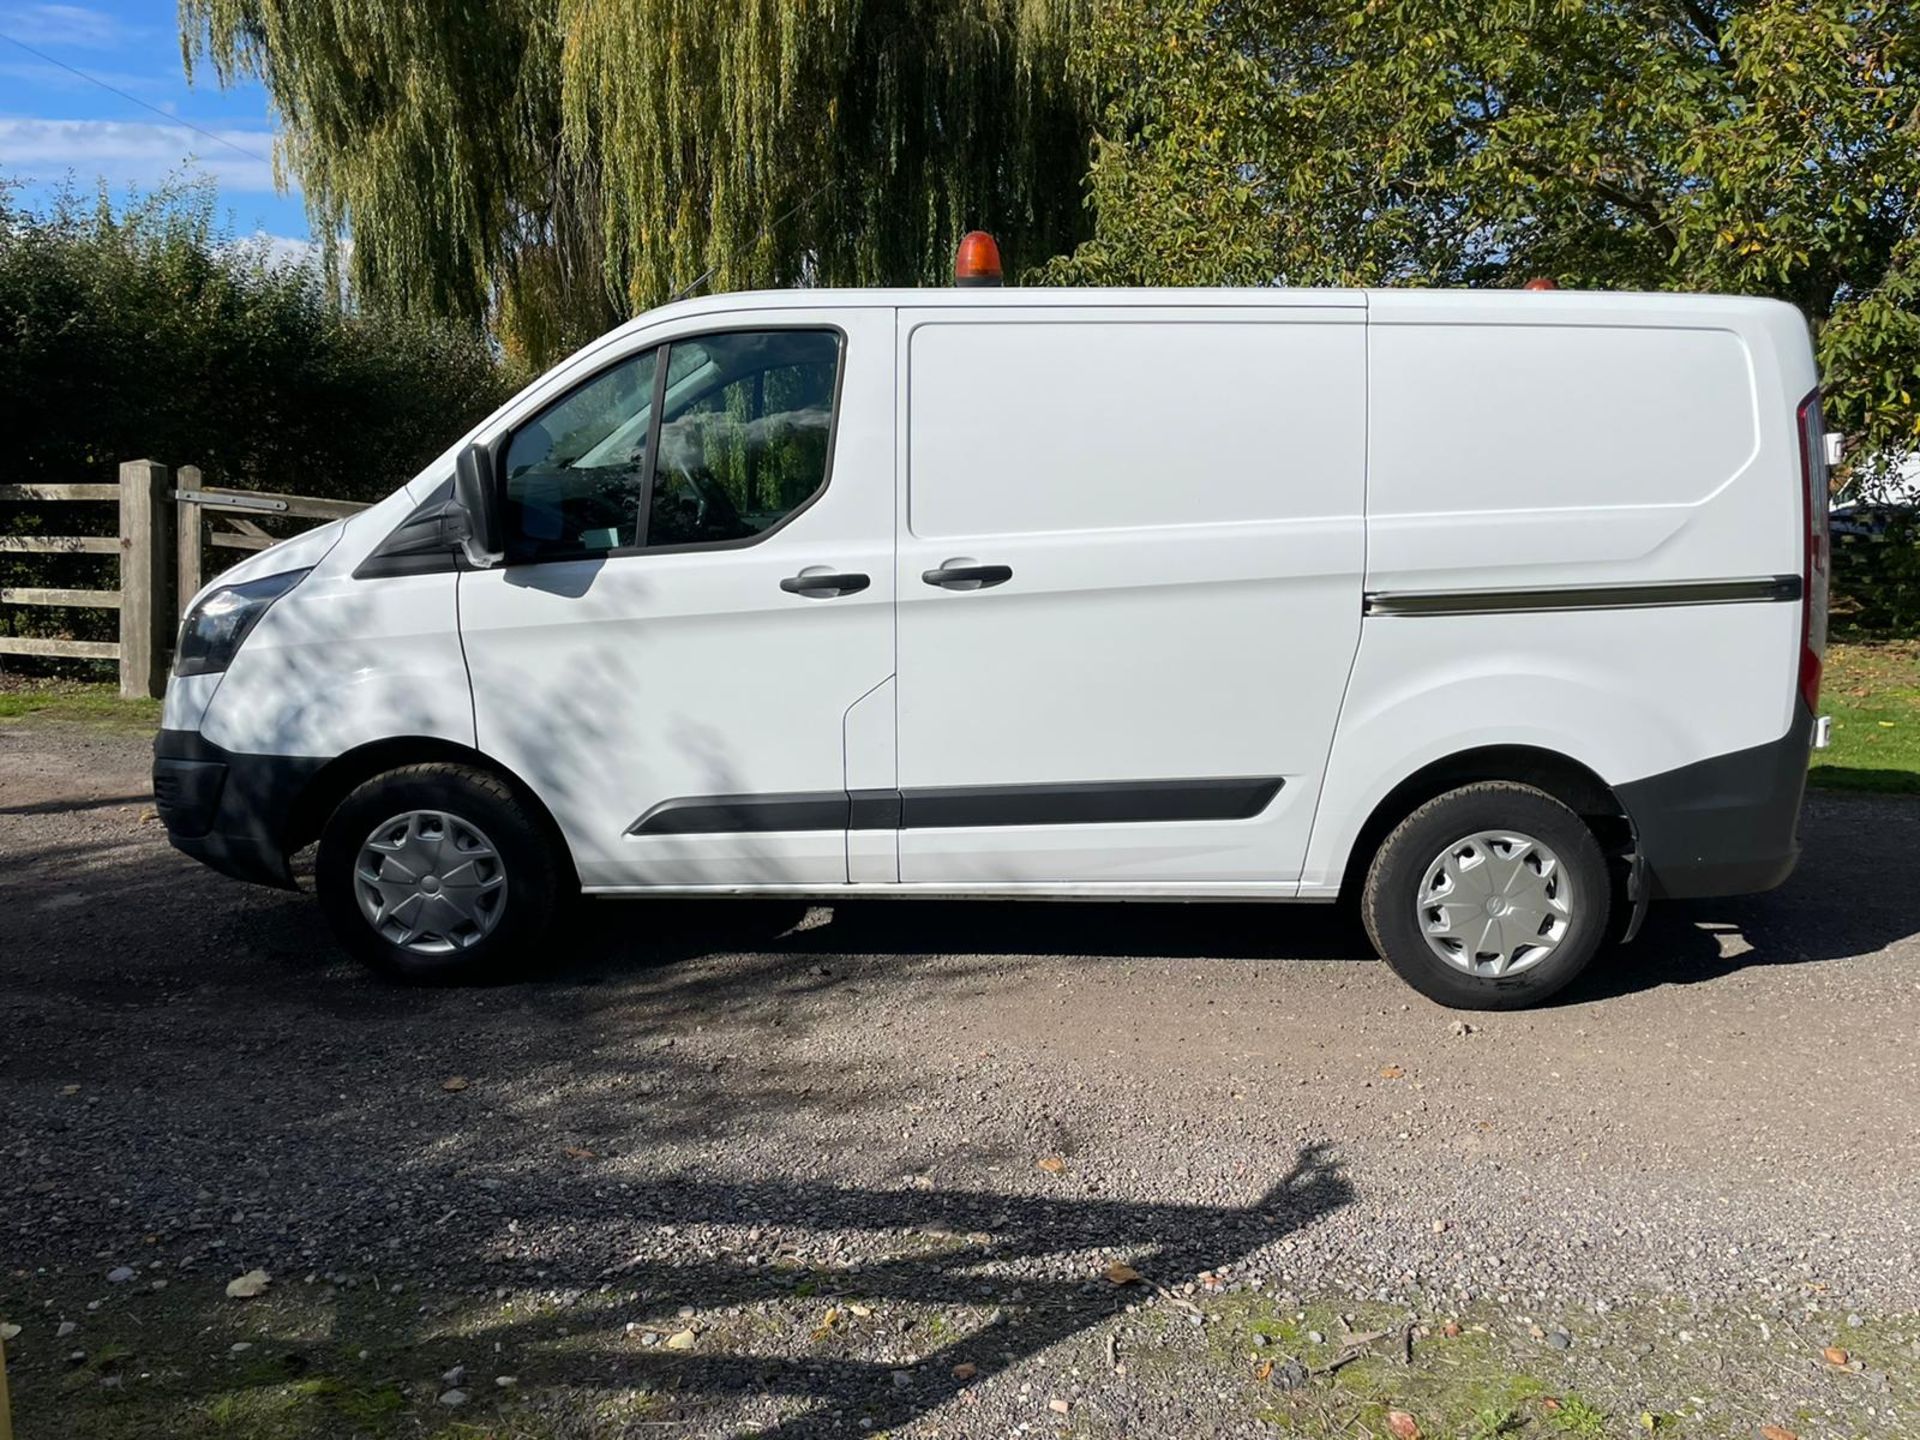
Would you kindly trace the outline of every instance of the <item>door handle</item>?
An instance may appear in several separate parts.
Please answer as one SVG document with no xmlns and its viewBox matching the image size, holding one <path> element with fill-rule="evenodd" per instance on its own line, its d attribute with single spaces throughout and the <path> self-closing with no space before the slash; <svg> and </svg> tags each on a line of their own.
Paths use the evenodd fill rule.
<svg viewBox="0 0 1920 1440">
<path fill-rule="evenodd" d="M 832 598 L 865 590 L 871 583 L 869 575 L 858 573 L 803 572 L 780 580 L 780 588 L 786 592 L 816 599 Z"/>
<path fill-rule="evenodd" d="M 1000 585 L 1011 579 L 1013 572 L 1010 566 L 1002 564 L 976 564 L 969 561 L 954 561 L 922 573 L 922 579 L 926 584 L 954 590 L 971 591 Z"/>
</svg>

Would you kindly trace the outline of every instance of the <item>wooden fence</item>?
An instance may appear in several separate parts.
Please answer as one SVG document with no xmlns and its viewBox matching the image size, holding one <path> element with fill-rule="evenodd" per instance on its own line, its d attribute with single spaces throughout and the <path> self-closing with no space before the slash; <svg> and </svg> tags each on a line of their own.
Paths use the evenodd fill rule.
<svg viewBox="0 0 1920 1440">
<path fill-rule="evenodd" d="M 170 589 L 173 567 L 170 560 L 172 509 L 167 503 L 168 469 L 143 459 L 121 464 L 119 484 L 0 484 L 0 502 L 119 504 L 119 529 L 116 535 L 0 535 L 0 554 L 80 554 L 119 558 L 117 584 L 112 588 L 0 587 L 0 604 L 114 609 L 119 611 L 119 640 L 114 642 L 0 635 L 0 654 L 117 660 L 123 696 L 160 695 L 175 621 Z"/>
<path fill-rule="evenodd" d="M 204 582 L 204 546 L 245 550 L 263 550 L 283 538 L 271 535 L 249 515 L 277 516 L 323 520 L 346 517 L 368 507 L 361 503 L 275 493 L 202 487 L 198 468 L 187 466 L 179 470 L 180 488 L 172 491 L 177 507 L 179 597 L 182 608 Z"/>
<path fill-rule="evenodd" d="M 81 555 L 118 558 L 117 582 L 111 589 L 0 585 L 0 605 L 77 607 L 118 610 L 118 642 L 0 635 L 0 654 L 116 661 L 123 696 L 157 696 L 163 692 L 176 627 L 183 608 L 204 582 L 205 547 L 259 551 L 286 537 L 271 535 L 247 515 L 327 520 L 349 515 L 367 507 L 353 502 L 202 486 L 198 467 L 180 466 L 176 490 L 169 467 L 147 459 L 121 463 L 118 483 L 0 484 L 0 504 L 118 504 L 118 535 L 0 535 L 0 554 Z"/>
</svg>

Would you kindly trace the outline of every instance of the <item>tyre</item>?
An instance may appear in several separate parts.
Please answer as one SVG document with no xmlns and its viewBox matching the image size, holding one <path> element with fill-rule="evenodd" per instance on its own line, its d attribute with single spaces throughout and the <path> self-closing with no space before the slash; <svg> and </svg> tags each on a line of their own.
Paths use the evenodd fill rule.
<svg viewBox="0 0 1920 1440">
<path fill-rule="evenodd" d="M 1590 962 L 1609 931 L 1614 909 L 1611 869 L 1591 830 L 1577 813 L 1541 790 L 1514 783 L 1485 781 L 1446 792 L 1416 809 L 1387 836 L 1372 859 L 1361 901 L 1362 920 L 1377 951 L 1405 982 L 1445 1006 L 1467 1009 L 1515 1009 L 1539 1003 L 1569 984 Z"/>
<path fill-rule="evenodd" d="M 481 769 L 445 762 L 403 767 L 374 777 L 351 792 L 328 819 L 321 836 L 315 872 L 318 895 L 337 936 L 350 952 L 388 976 L 416 982 L 444 982 L 489 976 L 529 949 L 553 920 L 569 873 L 548 832 L 501 778 Z"/>
</svg>

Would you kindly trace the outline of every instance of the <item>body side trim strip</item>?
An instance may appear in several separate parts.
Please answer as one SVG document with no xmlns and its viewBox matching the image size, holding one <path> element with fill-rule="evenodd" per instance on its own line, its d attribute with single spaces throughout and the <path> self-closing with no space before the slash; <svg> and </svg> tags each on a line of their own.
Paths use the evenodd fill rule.
<svg viewBox="0 0 1920 1440">
<path fill-rule="evenodd" d="M 688 797 L 668 799 L 653 806 L 627 829 L 628 835 L 669 835 L 787 831 L 835 830 L 848 828 L 850 805 L 848 793 L 843 791 Z"/>
<path fill-rule="evenodd" d="M 892 789 L 674 798 L 655 805 L 628 828 L 627 834 L 637 836 L 845 829 L 910 829 L 1099 824 L 1250 819 L 1264 811 L 1285 784 L 1282 777 L 1205 777 L 1196 779 L 969 787 L 944 787 L 901 791 Z"/>
<path fill-rule="evenodd" d="M 902 829 L 1229 820 L 1253 818 L 1264 810 L 1283 786 L 1279 777 L 1229 777 L 1171 780 L 974 787 L 940 787 L 903 791 Z"/>
<path fill-rule="evenodd" d="M 855 790 L 849 792 L 851 801 L 849 828 L 855 830 L 888 830 L 900 828 L 903 805 L 902 791 L 889 788 Z"/>
<path fill-rule="evenodd" d="M 1370 616 L 1423 616 L 1491 614 L 1553 611 L 1658 608 L 1675 606 L 1799 601 L 1804 589 L 1800 575 L 1779 575 L 1770 577 L 1553 588 L 1369 592 L 1364 599 L 1364 613 Z"/>
</svg>

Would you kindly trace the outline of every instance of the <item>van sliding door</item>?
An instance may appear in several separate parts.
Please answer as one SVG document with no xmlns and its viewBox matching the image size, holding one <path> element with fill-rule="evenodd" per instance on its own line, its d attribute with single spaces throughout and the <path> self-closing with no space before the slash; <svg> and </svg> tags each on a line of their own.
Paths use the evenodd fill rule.
<svg viewBox="0 0 1920 1440">
<path fill-rule="evenodd" d="M 944 888 L 1219 886 L 1222 893 L 1289 893 L 1299 873 L 1323 765 L 1358 634 L 1363 551 L 1365 316 L 1359 297 L 1301 295 L 1296 302 L 1252 307 L 1023 307 L 902 311 L 898 328 L 905 411 L 897 579 L 900 880 Z"/>
</svg>

